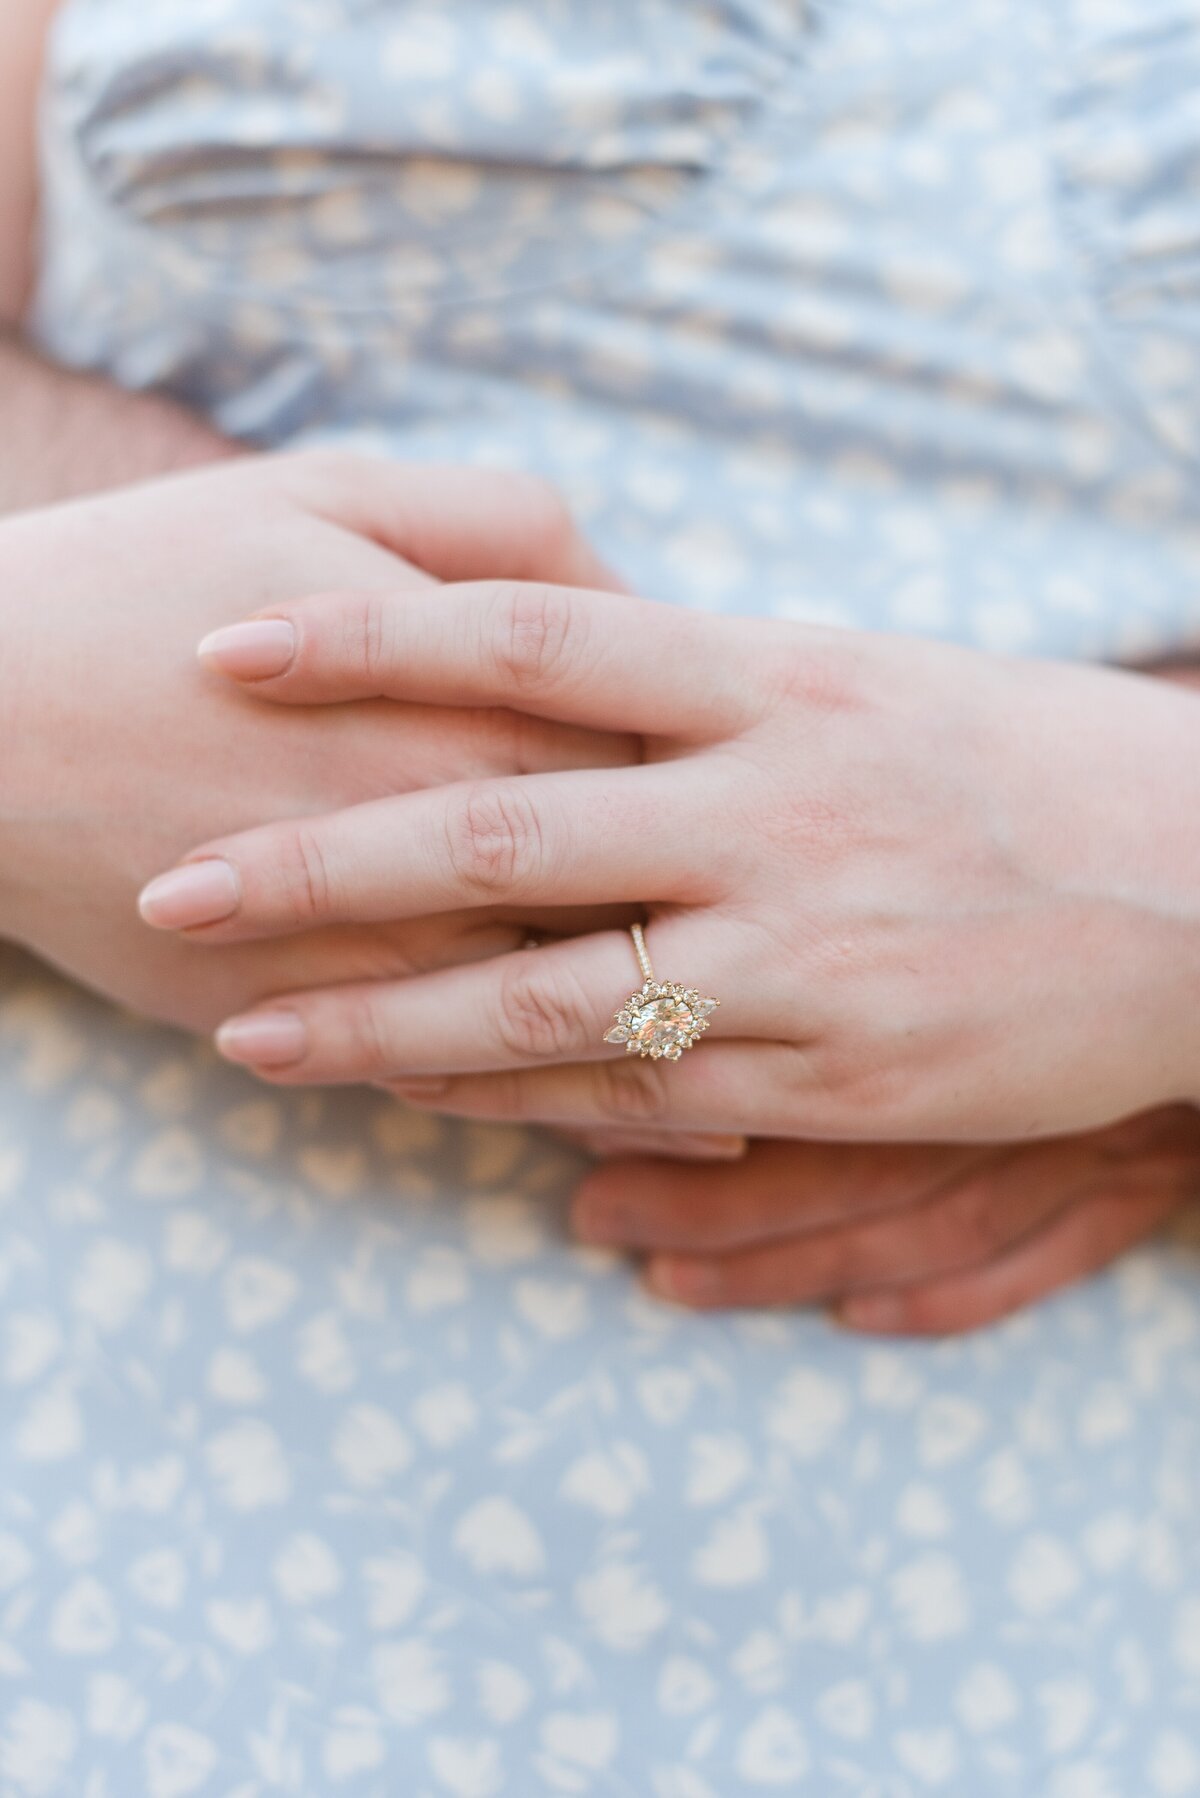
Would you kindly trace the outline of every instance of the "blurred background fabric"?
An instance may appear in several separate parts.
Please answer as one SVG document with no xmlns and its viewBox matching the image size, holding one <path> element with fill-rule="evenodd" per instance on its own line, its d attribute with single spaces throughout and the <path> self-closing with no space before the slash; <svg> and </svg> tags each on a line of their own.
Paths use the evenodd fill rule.
<svg viewBox="0 0 1200 1798">
<path fill-rule="evenodd" d="M 977 1337 L 924 1346 L 857 1340 L 812 1314 L 690 1317 L 642 1297 L 624 1266 L 566 1245 L 560 1223 L 571 1158 L 523 1132 L 423 1118 L 376 1095 L 267 1093 L 182 1036 L 131 1021 L 10 954 L 0 968 L 0 1792 L 19 1794 L 489 1794 L 549 1792 L 728 1798 L 744 1792 L 1009 1793 L 1025 1798 L 1188 1793 L 1199 1779 L 1200 1557 L 1195 1526 L 1200 1420 L 1197 1240 L 1139 1251 L 1099 1281 Z"/>
</svg>

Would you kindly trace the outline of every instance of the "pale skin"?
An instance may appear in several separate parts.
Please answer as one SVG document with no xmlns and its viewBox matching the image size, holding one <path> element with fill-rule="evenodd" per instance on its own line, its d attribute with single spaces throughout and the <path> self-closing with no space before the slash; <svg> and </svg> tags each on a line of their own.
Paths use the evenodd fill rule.
<svg viewBox="0 0 1200 1798">
<path fill-rule="evenodd" d="M 291 940 L 234 947 L 213 959 L 185 941 L 147 932 L 134 904 L 146 877 L 200 832 L 316 810 L 484 773 L 609 762 L 632 754 L 631 740 L 533 721 L 501 711 L 384 705 L 289 713 L 250 705 L 236 689 L 208 679 L 193 657 L 195 639 L 235 615 L 248 595 L 288 594 L 321 566 L 329 576 L 433 590 L 431 571 L 508 559 L 558 561 L 567 574 L 597 565 L 552 494 L 526 477 L 415 470 L 327 453 L 247 460 L 22 515 L 0 526 L 0 673 L 7 750 L 0 766 L 0 932 L 136 1009 L 193 1029 L 208 1030 L 234 1005 L 294 983 L 393 974 L 520 946 L 530 920 L 489 912 L 314 930 Z"/>
<path fill-rule="evenodd" d="M 452 572 L 558 568 L 566 581 L 612 578 L 582 540 L 561 502 L 543 483 L 524 476 L 400 469 L 332 453 L 251 459 L 179 406 L 45 363 L 19 336 L 32 281 L 36 192 L 32 118 L 50 4 L 0 0 L 0 333 L 0 382 L 6 429 L 0 442 L 0 513 L 18 514 L 0 528 L 0 700 L 7 733 L 0 769 L 0 932 L 131 1006 L 174 1023 L 205 1031 L 227 1012 L 230 999 L 277 991 L 281 981 L 406 970 L 521 944 L 529 921 L 499 918 L 399 923 L 366 932 L 317 932 L 293 945 L 263 945 L 214 960 L 144 930 L 133 903 L 144 878 L 204 829 L 288 814 L 482 771 L 619 758 L 628 747 L 587 733 L 543 728 L 515 715 L 390 706 L 318 719 L 271 717 L 205 677 L 191 655 L 197 635 L 244 615 L 248 599 L 290 594 L 311 579 L 314 558 L 329 579 L 425 585 Z M 172 469 L 179 478 L 129 486 Z"/>
<path fill-rule="evenodd" d="M 273 824 L 205 847 L 142 901 L 148 920 L 227 943 L 481 906 L 649 905 L 649 945 L 661 975 L 692 980 L 723 999 L 704 1045 L 671 1068 L 608 1050 L 603 1031 L 631 985 L 629 939 L 619 930 L 556 944 L 516 964 L 506 957 L 404 984 L 329 991 L 226 1027 L 222 1041 L 301 1080 L 445 1078 L 454 1109 L 586 1127 L 622 1120 L 830 1140 L 999 1141 L 1099 1128 L 1152 1105 L 1192 1101 L 1200 1078 L 1200 1024 L 1189 998 L 1200 975 L 1200 833 L 1179 822 L 1200 812 L 1193 697 L 1129 673 L 997 659 L 913 640 L 696 617 L 634 599 L 513 582 L 446 585 L 434 593 L 335 595 L 276 612 L 278 676 L 259 676 L 258 692 L 293 705 L 391 700 L 508 706 L 557 724 L 640 737 L 639 765 L 455 784 L 294 823 Z M 210 662 L 237 654 L 238 629 L 209 643 Z M 1158 797 L 1170 769 L 1174 803 L 1168 820 Z"/>
<path fill-rule="evenodd" d="M 502 907 L 471 904 L 455 916 L 331 924 L 212 951 L 205 931 L 153 939 L 132 917 L 133 888 L 187 844 L 256 821 L 333 809 L 379 792 L 627 758 L 630 738 L 499 714 L 365 707 L 336 721 L 236 703 L 215 675 L 186 669 L 190 642 L 247 610 L 320 581 L 394 587 L 398 570 L 345 499 L 346 483 L 329 464 L 298 481 L 291 471 L 223 489 L 170 485 L 102 506 L 24 520 L 19 534 L 0 533 L 6 716 L 23 705 L 30 753 L 7 762 L 0 802 L 0 929 L 129 1001 L 200 1029 L 255 997 L 324 982 L 384 978 L 509 949 L 525 932 Z M 629 1154 L 585 1180 L 575 1215 L 583 1236 L 647 1255 L 657 1289 L 694 1303 L 844 1301 L 845 1320 L 863 1328 L 934 1330 L 968 1328 L 1096 1267 L 1155 1227 L 1192 1191 L 1200 1158 L 1196 1113 L 1180 1105 L 1060 1143 L 992 1149 L 758 1141 L 745 1153 L 741 1117 L 724 1133 L 634 1115 L 627 1104 L 615 1125 L 583 1107 L 580 1135 L 596 1148 Z M 0 385 L 7 427 L 0 448 L 0 511 L 13 511 L 236 455 L 236 448 L 179 407 L 41 362 L 21 339 L 36 199 L 32 123 L 49 0 L 0 0 Z M 548 496 L 528 490 L 531 534 L 523 564 L 481 540 L 476 568 L 446 566 L 424 545 L 429 575 L 591 580 L 583 560 L 562 561 L 570 530 Z M 248 500 L 264 508 L 263 559 L 240 565 L 238 541 L 214 551 L 210 529 L 223 504 L 242 517 Z M 404 556 L 403 592 L 414 590 L 421 547 L 400 529 L 404 507 L 388 504 L 385 547 Z M 538 1068 L 493 1075 L 484 1086 L 537 1098 Z M 150 543 L 152 565 L 143 580 L 130 555 L 130 539 Z M 606 1004 L 635 984 L 629 950 Z M 726 1159 L 729 1165 L 687 1166 L 682 1154 Z M 582 1067 L 558 1079 L 596 1081 L 596 1068 Z M 316 565 L 292 552 L 322 542 Z M 547 952 L 505 961 L 524 969 Z M 718 1031 L 695 1059 L 721 1049 Z M 452 518 L 456 481 L 442 495 Z M 41 608 L 32 631 L 30 588 Z M 512 1115 L 539 1110 L 524 1097 Z M 273 682 L 248 687 L 270 699 Z M 141 800 L 130 824 L 129 792 Z"/>
<path fill-rule="evenodd" d="M 1200 976 L 1200 860 L 1194 695 L 1146 676 L 1087 667 L 999 660 L 938 644 L 692 616 L 625 597 L 506 582 L 444 586 L 436 595 L 334 594 L 271 610 L 272 642 L 229 631 L 204 647 L 205 660 L 272 702 L 306 707 L 387 697 L 525 708 L 533 717 L 640 737 L 638 765 L 453 786 L 205 844 L 142 901 L 148 921 L 217 945 L 253 941 L 325 925 L 488 905 L 646 904 L 657 971 L 721 996 L 707 1039 L 672 1067 L 606 1048 L 602 1034 L 635 980 L 629 936 L 615 929 L 398 983 L 372 982 L 291 995 L 225 1024 L 221 1049 L 279 1084 L 368 1080 L 447 1113 L 589 1129 L 721 1130 L 805 1142 L 754 1148 L 745 1167 L 704 1175 L 716 1208 L 681 1242 L 680 1179 L 657 1177 L 658 1203 L 632 1207 L 622 1192 L 647 1189 L 647 1167 L 595 1176 L 579 1208 L 588 1237 L 651 1251 L 655 1285 L 692 1303 L 782 1302 L 897 1286 L 920 1318 L 970 1319 L 961 1283 L 971 1268 L 979 1314 L 1008 1308 L 1031 1272 L 1050 1285 L 1183 1201 L 1195 1170 L 1200 1029 L 1190 997 Z M 844 1315 L 864 1326 L 885 1314 L 855 1304 Z"/>
</svg>

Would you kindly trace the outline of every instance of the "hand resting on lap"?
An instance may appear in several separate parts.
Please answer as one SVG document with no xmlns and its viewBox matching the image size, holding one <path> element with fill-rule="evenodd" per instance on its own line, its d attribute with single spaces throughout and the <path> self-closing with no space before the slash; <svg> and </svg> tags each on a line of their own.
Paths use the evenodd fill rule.
<svg viewBox="0 0 1200 1798">
<path fill-rule="evenodd" d="M 209 1028 L 232 1009 L 283 988 L 404 973 L 510 949 L 523 939 L 523 925 L 496 908 L 368 924 L 319 925 L 295 938 L 204 953 L 186 940 L 146 930 L 134 909 L 138 887 L 197 838 L 275 819 L 292 819 L 436 783 L 619 760 L 634 753 L 629 739 L 533 720 L 511 712 L 383 702 L 302 712 L 258 706 L 196 665 L 196 639 L 260 606 L 324 585 L 403 594 L 435 590 L 430 577 L 553 569 L 565 580 L 596 580 L 599 567 L 556 500 L 537 482 L 498 474 L 414 469 L 326 452 L 247 460 L 17 517 L 0 525 L 0 666 L 6 737 L 0 771 L 0 933 L 142 1011 L 196 1028 Z"/>
</svg>

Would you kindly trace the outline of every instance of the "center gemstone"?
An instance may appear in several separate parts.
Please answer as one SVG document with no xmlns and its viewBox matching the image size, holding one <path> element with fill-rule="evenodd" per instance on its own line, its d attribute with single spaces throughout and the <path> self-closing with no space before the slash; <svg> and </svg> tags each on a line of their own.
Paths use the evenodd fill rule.
<svg viewBox="0 0 1200 1798">
<path fill-rule="evenodd" d="M 694 1028 L 697 1021 L 689 1005 L 679 996 L 663 995 L 635 1009 L 629 1031 L 632 1040 L 646 1050 L 665 1049 L 684 1042 Z"/>
</svg>

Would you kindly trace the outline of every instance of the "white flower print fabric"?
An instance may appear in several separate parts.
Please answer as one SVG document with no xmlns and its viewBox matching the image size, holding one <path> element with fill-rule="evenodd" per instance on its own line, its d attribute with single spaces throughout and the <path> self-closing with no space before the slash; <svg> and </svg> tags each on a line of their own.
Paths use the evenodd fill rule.
<svg viewBox="0 0 1200 1798">
<path fill-rule="evenodd" d="M 0 961 L 0 1773 L 2 1798 L 293 1794 L 745 1798 L 776 1791 L 873 1798 L 1181 1798 L 1200 1789 L 1200 1292 L 1186 1241 L 1146 1249 L 1092 1284 L 976 1339 L 917 1347 L 855 1341 L 812 1314 L 690 1319 L 643 1298 L 624 1266 L 566 1244 L 561 1207 L 579 1164 L 537 1135 L 446 1124 L 364 1094 L 267 1094 L 197 1045 L 122 1018 L 10 954 Z M 536 467 L 561 483 L 599 545 L 643 591 L 681 604 L 944 635 L 1000 651 L 1134 659 L 1200 645 L 1200 521 L 1194 472 L 1200 367 L 1200 16 L 1174 0 L 538 0 L 67 0 L 52 42 L 42 119 L 46 204 L 34 328 L 52 356 L 179 397 L 248 442 L 350 441 L 407 457 Z"/>
</svg>

